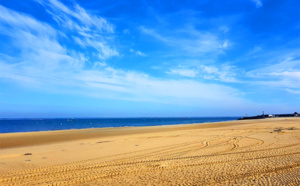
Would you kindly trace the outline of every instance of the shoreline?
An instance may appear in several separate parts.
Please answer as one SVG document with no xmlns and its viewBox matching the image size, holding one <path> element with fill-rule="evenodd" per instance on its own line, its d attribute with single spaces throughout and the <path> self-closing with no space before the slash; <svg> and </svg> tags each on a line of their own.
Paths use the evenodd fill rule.
<svg viewBox="0 0 300 186">
<path fill-rule="evenodd" d="M 44 131 L 24 132 L 4 133 L 0 133 L 0 149 L 1 149 L 30 146 L 48 144 L 60 142 L 66 142 L 76 140 L 98 138 L 113 136 L 122 136 L 136 134 L 144 134 L 156 132 L 161 132 L 181 130 L 201 129 L 231 126 L 236 125 L 240 125 L 246 123 L 236 120 L 229 120 L 231 121 L 213 122 L 202 123 L 180 124 L 167 125 L 149 126 L 133 126 L 115 127 L 97 128 L 75 129 L 58 130 Z"/>
<path fill-rule="evenodd" d="M 158 132 L 163 132 L 185 130 L 217 128 L 230 126 L 250 124 L 258 120 L 255 119 L 251 120 L 235 120 L 219 122 L 199 123 L 184 124 L 164 125 L 155 126 L 119 127 L 96 128 L 78 129 L 57 130 L 49 131 L 21 132 L 11 133 L 0 133 L 0 149 L 14 148 L 19 147 L 33 146 L 40 145 L 71 141 L 98 138 L 103 138 L 115 136 L 124 136 L 138 134 L 146 134 Z M 283 120 L 291 118 L 268 118 L 259 121 Z"/>
<path fill-rule="evenodd" d="M 0 132 L 0 136 L 2 134 L 10 134 L 27 133 L 45 132 L 66 131 L 71 130 L 79 130 L 96 129 L 108 129 L 121 128 L 125 128 L 148 127 L 156 127 L 171 126 L 186 125 L 203 124 L 207 124 L 220 123 L 227 122 L 238 121 L 238 119 L 233 119 L 235 120 L 218 121 L 210 122 L 192 123 L 183 123 L 167 124 L 159 125 L 161 124 L 156 125 L 138 126 L 127 126 L 109 127 L 99 127 L 83 128 L 79 128 L 61 129 L 54 130 L 36 131 L 30 131 L 12 132 Z M 52 120 L 52 118 L 46 118 L 48 121 L 48 119 Z M 28 120 L 32 120 L 36 120 L 37 119 L 29 119 Z M 10 120 L 16 120 L 14 119 L 7 119 Z M 17 120 L 22 120 L 24 119 L 16 119 Z M 235 118 L 237 117 L 233 117 L 231 118 Z M 27 120 L 27 119 L 25 119 L 23 120 Z M 178 117 L 173 117 L 176 118 Z M 205 118 L 207 117 L 202 117 Z M 57 118 L 53 119 L 54 120 Z M 86 118 L 81 118 L 84 119 Z M 179 116 L 178 118 L 180 118 Z M 209 118 L 208 116 L 207 118 Z M 221 116 L 220 118 L 222 118 Z M 65 119 L 64 117 L 63 119 Z M 1 118 L 0 120 L 1 122 Z M 5 118 L 4 120 L 6 120 Z"/>
<path fill-rule="evenodd" d="M 0 129 L 0 134 L 7 133 L 14 133 L 37 132 L 47 132 L 52 131 L 71 130 L 90 129 L 109 128 L 132 127 L 157 126 L 179 125 L 183 124 L 204 123 L 223 122 L 230 121 L 234 121 L 238 119 L 237 117 L 193 117 L 195 118 L 188 117 L 184 118 L 180 117 L 159 117 L 154 118 L 102 118 L 88 119 L 84 118 L 70 119 L 53 118 L 41 119 L 8 119 L 0 120 L 0 126 L 5 126 Z M 14 127 L 10 127 L 11 124 Z M 14 121 L 19 121 L 15 123 Z M 47 124 L 50 122 L 50 125 Z"/>
</svg>

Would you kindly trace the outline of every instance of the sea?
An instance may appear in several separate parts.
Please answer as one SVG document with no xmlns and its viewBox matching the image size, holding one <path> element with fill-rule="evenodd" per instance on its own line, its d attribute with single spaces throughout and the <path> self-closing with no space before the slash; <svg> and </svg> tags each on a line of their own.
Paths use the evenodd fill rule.
<svg viewBox="0 0 300 186">
<path fill-rule="evenodd" d="M 182 124 L 203 123 L 216 122 L 236 120 L 239 118 L 237 117 L 175 117 L 147 117 L 143 118 L 68 118 L 46 119 L 0 119 L 0 133 L 12 133 L 23 132 L 46 131 L 62 130 L 75 129 L 98 128 L 124 127 L 134 127 L 151 126 L 174 125 Z"/>
</svg>

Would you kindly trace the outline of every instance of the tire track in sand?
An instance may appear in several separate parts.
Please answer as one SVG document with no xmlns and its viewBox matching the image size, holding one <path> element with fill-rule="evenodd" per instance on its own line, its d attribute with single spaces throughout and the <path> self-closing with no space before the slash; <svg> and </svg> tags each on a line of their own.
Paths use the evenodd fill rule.
<svg viewBox="0 0 300 186">
<path fill-rule="evenodd" d="M 31 180 L 38 177 L 51 177 L 59 175 L 65 175 L 62 177 L 68 178 L 75 177 L 72 173 L 76 173 L 81 175 L 78 177 L 84 177 L 84 171 L 91 172 L 95 171 L 98 173 L 99 169 L 116 167 L 112 172 L 108 170 L 106 173 L 99 177 L 99 178 L 111 177 L 120 175 L 127 166 L 131 166 L 140 167 L 140 165 L 145 164 L 154 163 L 173 160 L 180 161 L 186 159 L 192 159 L 204 157 L 223 156 L 227 156 L 231 154 L 227 153 L 225 154 L 211 155 L 193 156 L 187 157 L 169 158 L 165 158 L 153 160 L 142 161 L 126 162 L 118 164 L 113 162 L 104 164 L 101 163 L 92 165 L 82 166 L 75 166 L 67 167 L 57 166 L 55 167 L 56 171 L 52 171 L 47 168 L 36 170 L 39 173 L 33 174 L 28 174 L 32 171 L 27 171 L 22 174 L 18 175 L 14 175 L 11 177 L 5 177 L 0 179 L 0 183 L 16 182 L 20 181 L 24 182 L 26 180 Z M 193 166 L 199 166 L 211 164 L 218 164 L 223 163 L 247 161 L 251 160 L 260 159 L 279 157 L 292 155 L 300 153 L 296 152 L 297 153 L 284 154 L 269 156 L 258 157 L 256 158 L 251 157 L 251 158 L 228 161 L 212 162 L 197 163 L 186 165 L 172 167 L 175 168 L 181 168 Z M 159 167 L 155 166 L 153 167 L 149 166 L 152 168 L 145 172 L 163 169 L 166 167 Z M 98 176 L 93 175 L 93 178 L 98 178 Z M 85 181 L 89 180 L 88 176 Z M 127 174 L 125 170 L 125 175 Z"/>
</svg>

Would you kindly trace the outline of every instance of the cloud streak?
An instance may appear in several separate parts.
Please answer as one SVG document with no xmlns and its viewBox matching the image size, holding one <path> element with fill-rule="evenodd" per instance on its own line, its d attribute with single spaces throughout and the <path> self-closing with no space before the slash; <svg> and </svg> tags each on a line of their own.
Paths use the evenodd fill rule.
<svg viewBox="0 0 300 186">
<path fill-rule="evenodd" d="M 131 48 L 129 51 L 132 53 L 134 53 L 139 56 L 145 56 L 147 55 L 142 52 L 137 50 L 137 51 Z"/>
<path fill-rule="evenodd" d="M 277 63 L 253 70 L 246 73 L 247 76 L 253 79 L 252 84 L 257 84 L 275 88 L 287 91 L 291 93 L 298 93 L 300 90 L 300 69 L 299 64 L 300 66 L 299 54 L 296 52 L 291 51 L 290 53 L 279 55 L 272 58 L 271 57 L 271 61 L 276 61 Z"/>
<path fill-rule="evenodd" d="M 236 74 L 235 71 L 236 71 L 235 67 L 227 65 L 213 66 L 215 65 L 193 65 L 191 66 L 180 66 L 176 68 L 172 68 L 171 70 L 167 71 L 168 74 L 172 74 L 179 75 L 192 78 L 200 78 L 210 80 L 214 80 L 224 82 L 236 82 L 234 83 L 240 82 L 235 78 Z"/>
<path fill-rule="evenodd" d="M 46 11 L 52 15 L 54 20 L 61 25 L 61 26 L 66 27 L 72 30 L 74 29 L 75 30 L 80 34 L 84 36 L 88 36 L 91 31 L 96 29 L 99 33 L 105 33 L 103 32 L 113 33 L 113 25 L 107 22 L 104 18 L 88 14 L 84 9 L 77 4 L 74 5 L 74 10 L 72 10 L 59 1 L 55 0 L 44 1 L 38 0 L 37 2 L 44 6 L 46 9 Z"/>
<path fill-rule="evenodd" d="M 229 41 L 227 40 L 223 41 L 221 40 L 215 35 L 211 33 L 206 32 L 203 33 L 198 31 L 193 28 L 189 27 L 185 29 L 177 30 L 170 34 L 172 36 L 165 36 L 160 34 L 155 30 L 143 27 L 140 27 L 141 32 L 154 38 L 160 41 L 165 44 L 186 52 L 191 55 L 201 55 L 209 53 L 219 54 L 224 52 L 228 47 L 229 45 Z"/>
<path fill-rule="evenodd" d="M 74 39 L 77 44 L 84 48 L 88 48 L 89 47 L 93 49 L 98 53 L 98 59 L 103 60 L 110 58 L 110 57 L 119 55 L 115 48 L 114 48 L 108 43 L 112 42 L 111 37 L 114 32 L 114 29 L 112 24 L 102 17 L 91 15 L 87 13 L 84 9 L 77 4 L 74 5 L 72 9 L 66 6 L 60 2 L 56 0 L 44 1 L 36 1 L 41 4 L 57 23 L 60 29 L 63 28 L 68 29 L 64 32 L 71 35 L 70 39 Z"/>
</svg>

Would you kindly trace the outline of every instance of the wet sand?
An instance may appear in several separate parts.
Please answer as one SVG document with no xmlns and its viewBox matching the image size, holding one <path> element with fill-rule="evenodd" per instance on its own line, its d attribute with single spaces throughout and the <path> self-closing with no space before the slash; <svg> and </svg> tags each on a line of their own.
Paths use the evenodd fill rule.
<svg viewBox="0 0 300 186">
<path fill-rule="evenodd" d="M 106 185 L 208 185 L 241 184 L 250 185 L 254 184 L 281 185 L 300 185 L 300 118 L 273 118 L 271 119 L 236 121 L 206 124 L 201 124 L 151 127 L 134 127 L 76 130 L 24 133 L 0 134 L 0 185 Z"/>
</svg>

